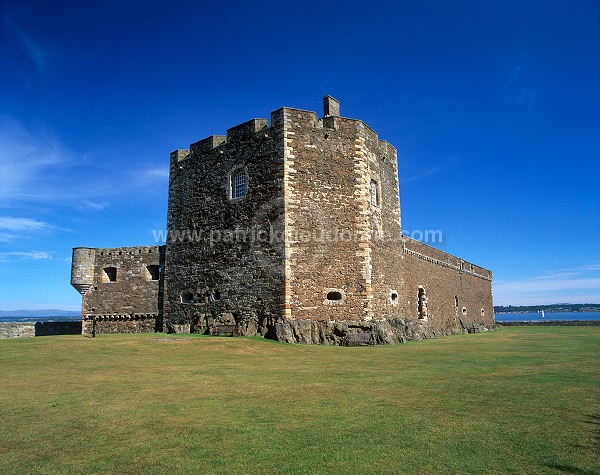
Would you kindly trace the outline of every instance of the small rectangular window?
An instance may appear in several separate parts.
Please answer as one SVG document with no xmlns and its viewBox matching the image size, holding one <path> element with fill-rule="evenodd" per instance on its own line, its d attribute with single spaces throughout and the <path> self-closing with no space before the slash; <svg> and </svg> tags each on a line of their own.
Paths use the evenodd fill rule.
<svg viewBox="0 0 600 475">
<path fill-rule="evenodd" d="M 146 278 L 148 280 L 159 280 L 160 268 L 158 265 L 147 265 L 146 267 L 147 271 Z"/>
<path fill-rule="evenodd" d="M 375 206 L 379 206 L 379 193 L 378 184 L 375 180 L 371 180 L 370 189 L 371 201 L 371 205 Z"/>
<path fill-rule="evenodd" d="M 115 267 L 107 267 L 103 269 L 104 271 L 103 282 L 116 282 L 117 278 L 117 268 Z"/>
</svg>

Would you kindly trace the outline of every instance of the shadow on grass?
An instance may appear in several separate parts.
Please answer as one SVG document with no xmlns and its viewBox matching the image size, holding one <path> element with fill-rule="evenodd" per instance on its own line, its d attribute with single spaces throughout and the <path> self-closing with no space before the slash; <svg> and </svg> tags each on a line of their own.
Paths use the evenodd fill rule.
<svg viewBox="0 0 600 475">
<path fill-rule="evenodd" d="M 550 464 L 546 467 L 558 470 L 564 473 L 586 475 L 597 475 L 598 472 L 594 470 L 587 470 L 578 468 L 570 465 L 558 464 Z M 600 441 L 600 429 L 597 427 L 590 427 L 590 445 L 577 445 L 573 447 L 578 450 L 592 450 L 595 454 Z M 600 425 L 600 416 L 591 414 L 583 416 L 588 419 L 581 420 L 581 422 L 595 426 Z"/>
<path fill-rule="evenodd" d="M 573 474 L 586 475 L 597 475 L 597 472 L 590 470 L 583 470 L 569 465 L 557 464 L 551 464 L 546 467 L 557 470 L 563 473 Z"/>
</svg>

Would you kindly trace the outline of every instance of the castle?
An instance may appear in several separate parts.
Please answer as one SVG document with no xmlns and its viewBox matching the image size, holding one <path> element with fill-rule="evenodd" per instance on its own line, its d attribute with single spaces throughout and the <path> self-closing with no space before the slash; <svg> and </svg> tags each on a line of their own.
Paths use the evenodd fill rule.
<svg viewBox="0 0 600 475">
<path fill-rule="evenodd" d="M 258 335 L 287 342 L 338 344 L 350 333 L 370 333 L 377 343 L 392 343 L 494 326 L 490 271 L 402 235 L 396 149 L 360 120 L 341 117 L 338 100 L 326 95 L 322 119 L 314 112 L 284 107 L 271 113 L 271 119 L 254 119 L 229 129 L 226 136 L 214 135 L 171 153 L 166 245 L 104 249 L 74 247 L 71 283 L 82 295 L 83 333 L 90 332 L 94 321 L 99 332 L 147 332 L 208 333 L 217 326 L 235 325 L 243 335 Z"/>
</svg>

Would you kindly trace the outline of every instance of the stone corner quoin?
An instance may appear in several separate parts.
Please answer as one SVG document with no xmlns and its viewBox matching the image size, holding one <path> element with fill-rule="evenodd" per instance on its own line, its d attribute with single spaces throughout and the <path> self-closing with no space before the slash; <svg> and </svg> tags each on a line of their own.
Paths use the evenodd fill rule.
<svg viewBox="0 0 600 475">
<path fill-rule="evenodd" d="M 490 271 L 402 235 L 396 149 L 360 120 L 341 117 L 339 101 L 330 96 L 323 97 L 324 117 L 314 112 L 284 107 L 271 113 L 271 119 L 254 119 L 228 129 L 225 135 L 214 135 L 171 153 L 166 245 L 103 249 L 79 247 L 73 249 L 71 283 L 82 295 L 82 332 L 119 333 L 156 332 L 213 333 L 235 328 L 235 334 L 258 335 L 291 343 L 349 344 L 353 342 L 393 343 L 494 327 Z"/>
</svg>

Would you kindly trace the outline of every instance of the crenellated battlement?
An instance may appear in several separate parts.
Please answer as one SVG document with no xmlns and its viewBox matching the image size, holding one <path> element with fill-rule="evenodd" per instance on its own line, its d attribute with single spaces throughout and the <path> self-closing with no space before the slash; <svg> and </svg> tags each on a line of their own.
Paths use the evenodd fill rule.
<svg viewBox="0 0 600 475">
<path fill-rule="evenodd" d="M 135 246 L 131 247 L 107 248 L 95 248 L 97 256 L 117 256 L 128 255 L 151 254 L 157 254 L 161 252 L 161 248 L 164 248 L 164 246 Z"/>
<path fill-rule="evenodd" d="M 227 142 L 230 143 L 236 141 L 240 141 L 246 139 L 250 137 L 257 132 L 270 126 L 267 119 L 261 118 L 258 119 L 253 119 L 228 129 L 227 130 Z"/>
<path fill-rule="evenodd" d="M 292 133 L 298 128 L 329 129 L 336 130 L 349 124 L 357 125 L 357 133 L 364 133 L 366 140 L 375 144 L 382 150 L 382 157 L 396 157 L 396 149 L 385 140 L 380 140 L 377 133 L 369 126 L 361 120 L 340 116 L 340 102 L 330 96 L 325 96 L 323 100 L 324 114 L 320 120 L 316 112 L 297 108 L 283 107 L 271 112 L 271 125 L 267 118 L 255 118 L 227 129 L 226 135 L 212 135 L 191 144 L 189 149 L 178 149 L 170 153 L 171 165 L 193 158 L 200 157 L 217 149 L 232 144 L 241 146 L 244 141 L 255 138 L 259 132 L 263 132 L 266 138 L 270 131 L 286 130 Z"/>
<path fill-rule="evenodd" d="M 489 270 L 471 263 L 463 259 L 447 253 L 429 245 L 403 235 L 402 240 L 404 253 L 426 261 L 430 263 L 462 273 L 474 276 L 485 280 L 492 281 L 492 274 Z"/>
</svg>

